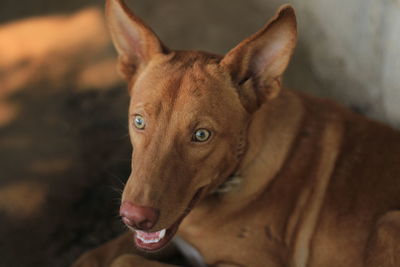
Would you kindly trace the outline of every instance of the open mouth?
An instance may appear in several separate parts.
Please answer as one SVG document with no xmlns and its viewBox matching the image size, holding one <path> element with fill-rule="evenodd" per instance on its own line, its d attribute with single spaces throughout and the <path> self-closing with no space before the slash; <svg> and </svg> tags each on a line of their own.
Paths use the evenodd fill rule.
<svg viewBox="0 0 400 267">
<path fill-rule="evenodd" d="M 159 250 L 165 247 L 173 237 L 177 231 L 181 222 L 187 215 L 191 210 L 197 202 L 202 192 L 204 187 L 201 187 L 196 193 L 183 213 L 176 222 L 172 224 L 169 228 L 165 229 L 155 232 L 147 232 L 138 230 L 134 230 L 134 236 L 135 244 L 139 249 L 144 250 L 150 252 L 154 252 Z"/>
<path fill-rule="evenodd" d="M 147 232 L 138 230 L 134 230 L 134 235 L 135 245 L 139 248 L 146 251 L 153 252 L 157 251 L 161 249 L 166 246 L 175 234 L 179 227 L 181 220 L 175 223 L 167 229 L 163 229 L 159 231 L 155 232 Z"/>
</svg>

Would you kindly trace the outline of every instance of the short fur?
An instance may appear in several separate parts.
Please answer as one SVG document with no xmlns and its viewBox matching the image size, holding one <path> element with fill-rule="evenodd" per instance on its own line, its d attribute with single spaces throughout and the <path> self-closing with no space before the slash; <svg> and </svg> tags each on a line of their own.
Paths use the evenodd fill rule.
<svg viewBox="0 0 400 267">
<path fill-rule="evenodd" d="M 400 133 L 394 129 L 356 114 L 332 101 L 315 98 L 298 92 L 280 89 L 282 75 L 286 68 L 296 43 L 296 22 L 293 8 L 287 5 L 282 7 L 264 28 L 238 45 L 223 57 L 202 52 L 168 50 L 158 37 L 119 0 L 107 0 L 107 16 L 112 36 L 120 56 L 120 70 L 129 83 L 131 102 L 129 111 L 131 140 L 134 148 L 132 158 L 132 173 L 124 189 L 122 200 L 160 209 L 160 218 L 151 231 L 167 228 L 183 214 L 196 192 L 201 192 L 200 201 L 182 223 L 178 235 L 199 250 L 208 266 L 331 267 L 391 267 L 400 266 Z M 171 266 L 134 254 L 132 233 L 128 233 L 82 256 L 74 267 L 102 266 Z M 190 142 L 193 131 L 198 128 L 212 129 L 212 138 L 203 144 Z M 240 183 L 231 190 L 224 190 L 224 194 L 215 193 L 235 173 L 240 174 Z M 138 132 L 131 121 L 136 113 L 146 117 L 146 129 Z"/>
</svg>

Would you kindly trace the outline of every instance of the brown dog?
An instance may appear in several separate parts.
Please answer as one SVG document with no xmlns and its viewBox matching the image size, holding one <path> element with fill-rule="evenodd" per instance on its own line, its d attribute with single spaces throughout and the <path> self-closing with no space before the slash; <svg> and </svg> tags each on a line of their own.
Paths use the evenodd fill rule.
<svg viewBox="0 0 400 267">
<path fill-rule="evenodd" d="M 133 146 L 132 173 L 124 189 L 120 213 L 125 224 L 134 231 L 82 256 L 75 266 L 171 266 L 133 254 L 134 244 L 141 251 L 155 252 L 166 246 L 178 230 L 178 235 L 201 253 L 209 266 L 325 267 L 400 266 L 400 144 L 400 134 L 391 128 L 358 115 L 332 102 L 281 89 L 281 77 L 287 66 L 296 43 L 296 21 L 293 7 L 283 6 L 264 28 L 238 45 L 225 56 L 189 51 L 172 51 L 162 44 L 155 34 L 119 0 L 108 0 L 107 5 L 107 18 L 114 42 L 120 56 L 120 69 L 129 84 L 131 99 L 129 114 L 130 135 Z"/>
</svg>

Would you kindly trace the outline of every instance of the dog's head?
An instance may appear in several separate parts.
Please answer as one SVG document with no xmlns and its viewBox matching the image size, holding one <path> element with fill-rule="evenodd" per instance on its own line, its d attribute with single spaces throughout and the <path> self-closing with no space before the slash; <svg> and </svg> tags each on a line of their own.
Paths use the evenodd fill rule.
<svg viewBox="0 0 400 267">
<path fill-rule="evenodd" d="M 283 6 L 264 28 L 241 43 L 224 56 L 220 56 L 202 52 L 170 50 L 162 43 L 150 28 L 131 12 L 121 0 L 108 0 L 106 11 L 107 20 L 115 46 L 119 54 L 119 64 L 120 72 L 128 82 L 131 99 L 129 110 L 129 124 L 130 136 L 133 147 L 132 160 L 132 171 L 123 193 L 120 212 L 124 223 L 134 230 L 136 246 L 147 251 L 155 251 L 165 246 L 175 233 L 181 221 L 198 200 L 221 185 L 237 168 L 245 148 L 247 127 L 252 115 L 263 103 L 277 95 L 280 89 L 282 75 L 287 66 L 296 42 L 296 21 L 293 7 Z"/>
</svg>

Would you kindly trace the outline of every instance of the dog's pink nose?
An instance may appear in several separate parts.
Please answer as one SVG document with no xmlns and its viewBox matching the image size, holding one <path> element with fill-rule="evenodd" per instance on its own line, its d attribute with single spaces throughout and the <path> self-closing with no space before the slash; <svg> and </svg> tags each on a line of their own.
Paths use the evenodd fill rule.
<svg viewBox="0 0 400 267">
<path fill-rule="evenodd" d="M 124 201 L 120 207 L 120 216 L 122 217 L 122 221 L 127 225 L 136 229 L 141 230 L 149 230 L 157 223 L 159 211 L 155 209 L 150 207 L 139 206 L 132 203 L 128 201 Z"/>
</svg>

